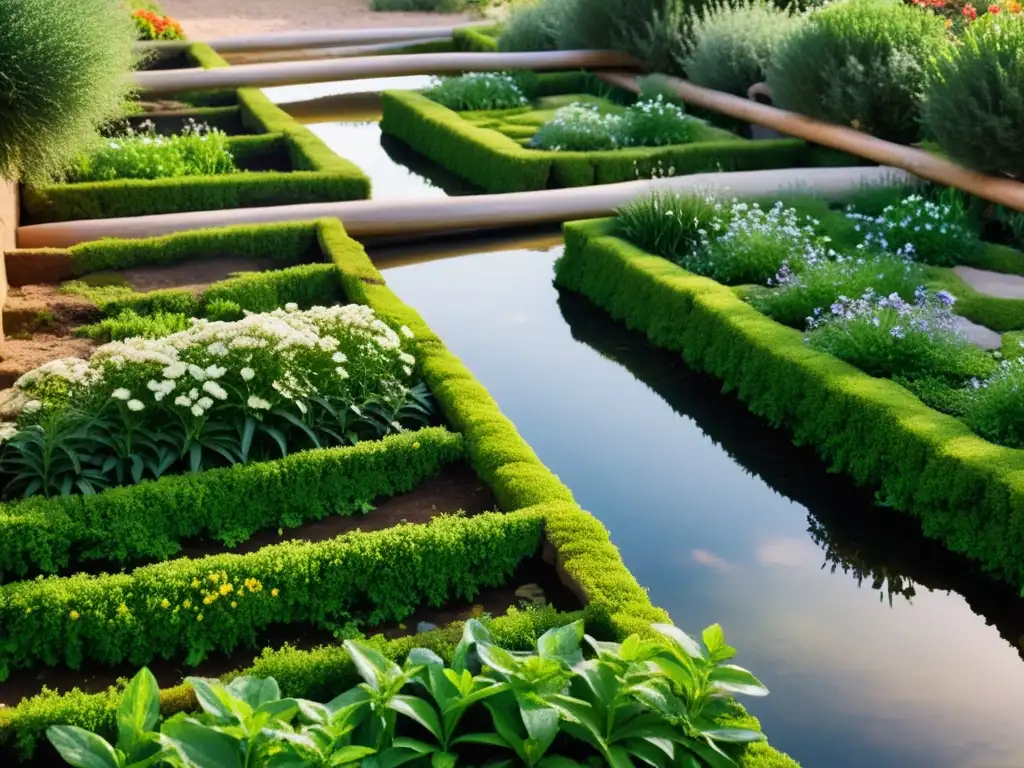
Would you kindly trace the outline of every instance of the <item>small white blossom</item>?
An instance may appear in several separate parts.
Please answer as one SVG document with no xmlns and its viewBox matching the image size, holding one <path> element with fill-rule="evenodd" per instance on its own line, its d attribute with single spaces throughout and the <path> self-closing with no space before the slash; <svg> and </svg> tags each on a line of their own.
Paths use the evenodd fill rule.
<svg viewBox="0 0 1024 768">
<path fill-rule="evenodd" d="M 111 397 L 119 400 L 126 401 L 131 398 L 131 393 L 128 389 L 124 388 L 117 388 L 111 393 Z"/>
<path fill-rule="evenodd" d="M 240 374 L 244 381 L 251 381 L 255 376 L 255 371 L 250 367 L 245 367 L 241 369 Z"/>
<path fill-rule="evenodd" d="M 249 397 L 247 401 L 248 407 L 255 410 L 269 410 L 271 406 L 270 402 L 254 395 Z"/>
<path fill-rule="evenodd" d="M 193 401 L 188 397 L 184 395 L 179 395 L 174 399 L 174 404 L 181 407 L 191 407 Z"/>
<path fill-rule="evenodd" d="M 338 363 L 343 363 L 347 362 L 348 358 L 344 353 L 338 351 L 333 354 L 331 358 L 333 362 Z"/>
<path fill-rule="evenodd" d="M 219 400 L 227 400 L 228 394 L 226 390 L 216 382 L 212 380 L 208 380 L 203 385 L 202 390 Z"/>
<path fill-rule="evenodd" d="M 140 400 L 136 399 L 131 399 L 126 403 L 127 407 L 130 411 L 137 412 L 144 410 L 145 406 Z"/>
<path fill-rule="evenodd" d="M 409 339 L 414 338 L 414 334 L 412 330 L 406 326 L 402 325 L 400 329 L 400 333 L 405 337 Z"/>
</svg>

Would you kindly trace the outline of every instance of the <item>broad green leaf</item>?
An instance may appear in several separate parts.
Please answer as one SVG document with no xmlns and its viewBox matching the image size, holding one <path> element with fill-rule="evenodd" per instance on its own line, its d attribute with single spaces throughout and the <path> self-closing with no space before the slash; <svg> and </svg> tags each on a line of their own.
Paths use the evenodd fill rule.
<svg viewBox="0 0 1024 768">
<path fill-rule="evenodd" d="M 602 725 L 594 709 L 588 702 L 562 695 L 549 696 L 547 702 L 559 713 L 567 719 L 575 722 L 585 728 L 593 737 L 597 746 L 604 752 L 606 745 Z"/>
<path fill-rule="evenodd" d="M 304 699 L 296 699 L 295 701 L 298 708 L 299 715 L 305 720 L 311 723 L 320 724 L 326 724 L 329 720 L 331 715 L 331 711 L 326 705 L 316 702 Z"/>
<path fill-rule="evenodd" d="M 628 753 L 622 746 L 615 746 L 608 751 L 607 756 L 610 768 L 634 768 L 634 764 L 630 758 Z"/>
<path fill-rule="evenodd" d="M 584 633 L 584 622 L 580 620 L 570 624 L 548 630 L 538 639 L 537 644 L 539 655 L 544 658 L 558 659 L 572 666 L 584 660 L 580 646 Z"/>
<path fill-rule="evenodd" d="M 118 743 L 124 752 L 131 752 L 141 734 L 153 730 L 159 719 L 159 685 L 151 671 L 144 667 L 132 679 L 125 690 L 120 703 L 117 715 Z"/>
<path fill-rule="evenodd" d="M 577 666 L 576 671 L 579 676 L 578 679 L 583 681 L 593 698 L 604 707 L 610 706 L 614 700 L 620 688 L 619 683 L 614 671 L 608 665 L 595 661 L 588 661 Z"/>
<path fill-rule="evenodd" d="M 631 661 L 635 659 L 638 650 L 640 646 L 640 639 L 638 635 L 632 634 L 622 643 L 620 651 L 621 658 L 626 661 Z"/>
<path fill-rule="evenodd" d="M 585 639 L 590 646 L 600 655 L 606 654 L 618 658 L 620 655 L 620 644 L 607 641 L 600 641 L 588 635 L 584 635 Z"/>
<path fill-rule="evenodd" d="M 747 743 L 765 740 L 764 734 L 758 731 L 748 729 L 732 728 L 724 728 L 722 729 L 706 730 L 702 731 L 702 735 L 714 741 L 732 743 Z"/>
<path fill-rule="evenodd" d="M 495 733 L 476 733 L 474 734 L 466 734 L 458 737 L 452 740 L 452 745 L 469 743 L 474 744 L 481 744 L 500 747 L 508 749 L 512 748 L 501 736 Z"/>
<path fill-rule="evenodd" d="M 727 660 L 735 656 L 736 650 L 726 643 L 723 631 L 719 624 L 713 624 L 705 629 L 702 634 L 702 640 L 707 649 L 709 659 L 716 663 Z"/>
<path fill-rule="evenodd" d="M 451 668 L 457 672 L 463 671 L 467 666 L 470 651 L 478 644 L 491 642 L 491 635 L 485 626 L 477 619 L 470 619 L 464 625 L 463 634 L 453 654 Z"/>
<path fill-rule="evenodd" d="M 76 726 L 52 726 L 46 729 L 47 738 L 67 763 L 78 768 L 119 768 L 119 760 L 113 747 L 105 740 L 99 736 Z"/>
<path fill-rule="evenodd" d="M 437 752 L 432 755 L 431 760 L 431 768 L 455 768 L 458 759 L 456 755 L 448 752 Z"/>
<path fill-rule="evenodd" d="M 699 644 L 694 639 L 677 627 L 666 624 L 653 624 L 652 628 L 664 636 L 673 641 L 675 645 L 689 656 L 695 658 L 704 658 Z"/>
<path fill-rule="evenodd" d="M 255 714 L 265 714 L 272 720 L 281 721 L 286 723 L 291 721 L 295 717 L 299 710 L 299 705 L 297 701 L 293 699 L 287 698 L 268 701 L 259 706 Z"/>
<path fill-rule="evenodd" d="M 363 746 L 349 745 L 342 748 L 332 754 L 329 763 L 330 766 L 340 766 L 355 763 L 370 755 L 374 754 L 376 750 Z"/>
<path fill-rule="evenodd" d="M 329 702 L 326 706 L 333 716 L 350 707 L 360 707 L 366 705 L 370 700 L 370 695 L 363 689 L 357 687 L 349 690 Z"/>
<path fill-rule="evenodd" d="M 712 684 L 717 688 L 728 692 L 756 696 L 764 696 L 769 693 L 768 689 L 755 677 L 749 671 L 734 665 L 720 665 L 712 669 L 709 678 Z"/>
<path fill-rule="evenodd" d="M 393 746 L 397 748 L 409 749 L 422 754 L 431 754 L 439 752 L 438 747 L 420 740 L 404 737 L 396 737 L 393 741 Z"/>
<path fill-rule="evenodd" d="M 402 670 L 397 664 L 383 656 L 377 649 L 349 640 L 345 640 L 344 645 L 363 680 L 375 690 L 379 690 L 382 682 L 400 675 Z"/>
<path fill-rule="evenodd" d="M 693 673 L 687 665 L 687 660 L 683 657 L 676 657 L 668 658 L 664 656 L 660 656 L 653 659 L 654 664 L 674 682 L 686 691 L 691 691 L 695 685 L 696 681 Z"/>
<path fill-rule="evenodd" d="M 735 762 L 725 755 L 719 750 L 708 744 L 684 736 L 673 740 L 682 745 L 692 753 L 696 755 L 711 768 L 735 768 Z"/>
<path fill-rule="evenodd" d="M 415 696 L 401 695 L 396 695 L 387 703 L 390 708 L 418 723 L 431 733 L 438 740 L 442 739 L 442 726 L 436 710 L 427 702 Z"/>
<path fill-rule="evenodd" d="M 394 768 L 418 759 L 422 756 L 422 753 L 416 750 L 396 747 L 392 747 L 379 754 L 376 758 L 377 762 L 381 768 Z"/>
<path fill-rule="evenodd" d="M 175 751 L 185 768 L 242 768 L 239 746 L 239 740 L 221 732 L 184 719 L 178 720 L 172 719 L 163 724 L 161 736 L 165 744 Z"/>
<path fill-rule="evenodd" d="M 513 674 L 520 665 L 519 661 L 509 652 L 497 646 L 482 643 L 477 645 L 477 652 L 482 662 L 489 667 L 499 673 L 506 676 Z"/>
<path fill-rule="evenodd" d="M 530 739 L 540 745 L 544 745 L 544 751 L 557 735 L 559 728 L 559 713 L 551 707 L 537 705 L 523 700 L 520 704 L 520 715 Z"/>
<path fill-rule="evenodd" d="M 192 685 L 200 705 L 205 712 L 219 718 L 241 722 L 252 715 L 252 709 L 246 702 L 235 696 L 224 687 L 219 681 L 193 677 L 188 677 L 185 681 Z"/>
</svg>

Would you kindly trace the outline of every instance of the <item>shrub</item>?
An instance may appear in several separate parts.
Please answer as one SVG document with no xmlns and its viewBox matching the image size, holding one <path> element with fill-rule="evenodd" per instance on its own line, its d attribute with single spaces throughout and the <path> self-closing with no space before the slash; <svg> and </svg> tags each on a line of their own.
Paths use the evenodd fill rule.
<svg viewBox="0 0 1024 768">
<path fill-rule="evenodd" d="M 802 329 L 817 310 L 829 307 L 841 297 L 861 296 L 870 289 L 878 295 L 887 296 L 895 294 L 909 300 L 923 280 L 923 269 L 904 255 L 892 254 L 865 254 L 854 257 L 838 255 L 833 259 L 828 259 L 809 264 L 798 272 L 785 265 L 771 282 L 773 288 L 752 293 L 747 299 L 755 308 L 783 324 Z"/>
<path fill-rule="evenodd" d="M 583 13 L 587 0 L 538 0 L 534 2 L 516 4 L 499 38 L 499 49 L 503 51 L 539 51 L 578 48 L 584 45 L 582 39 L 576 32 L 578 17 Z"/>
<path fill-rule="evenodd" d="M 784 264 L 798 270 L 828 257 L 825 241 L 816 235 L 812 222 L 801 223 L 797 211 L 778 202 L 766 211 L 756 204 L 734 201 L 727 206 L 721 203 L 715 203 L 716 215 L 697 231 L 697 237 L 690 251 L 677 255 L 675 260 L 686 269 L 726 284 L 763 283 L 772 279 Z"/>
<path fill-rule="evenodd" d="M 818 308 L 809 320 L 807 337 L 810 344 L 847 362 L 874 376 L 942 379 L 958 383 L 991 371 L 993 363 L 989 355 L 973 345 L 959 329 L 950 308 L 955 300 L 947 291 L 940 291 L 932 297 L 923 287 L 918 287 L 913 303 L 906 302 L 896 294 L 881 296 L 868 289 L 858 300 L 841 297 L 828 308 Z"/>
<path fill-rule="evenodd" d="M 88 362 L 75 358 L 50 362 L 22 376 L 14 386 L 29 401 L 23 408 L 19 431 L 8 437 L 0 467 L 11 474 L 7 490 L 22 494 L 67 495 L 73 490 L 88 493 L 110 485 L 121 485 L 186 467 L 195 472 L 202 468 L 286 455 L 297 449 L 354 443 L 427 423 L 433 410 L 428 391 L 413 380 L 414 357 L 403 350 L 413 332 L 393 330 L 368 308 L 357 305 L 299 311 L 295 304 L 280 311 L 250 315 L 234 323 L 198 321 L 189 329 L 158 340 L 132 339 L 100 346 Z M 47 460 L 57 450 L 60 461 Z"/>
<path fill-rule="evenodd" d="M 971 254 L 980 250 L 981 243 L 971 220 L 964 207 L 960 196 L 951 196 L 948 202 L 931 202 L 918 195 L 911 195 L 892 205 L 887 205 L 877 217 L 857 213 L 851 205 L 847 210 L 846 217 L 855 222 L 855 231 L 862 233 L 864 247 L 883 251 L 900 250 L 910 255 L 915 261 L 938 266 L 950 266 L 968 261 Z"/>
<path fill-rule="evenodd" d="M 735 6 L 724 3 L 710 7 L 693 24 L 692 48 L 684 63 L 685 71 L 692 82 L 705 87 L 745 97 L 750 86 L 765 80 L 768 66 L 780 44 L 803 23 L 803 18 L 760 0 L 746 0 Z"/>
<path fill-rule="evenodd" d="M 679 193 L 666 190 L 658 190 L 628 203 L 617 211 L 617 227 L 623 236 L 642 249 L 674 261 L 693 250 L 700 241 L 700 230 L 710 228 L 710 222 L 718 214 L 716 199 L 698 194 Z"/>
<path fill-rule="evenodd" d="M 458 111 L 497 110 L 509 109 L 526 105 L 528 102 L 515 77 L 500 73 L 472 73 L 461 76 L 442 78 L 424 93 L 432 100 L 450 109 Z"/>
<path fill-rule="evenodd" d="M 1001 361 L 995 373 L 986 379 L 971 381 L 964 417 L 970 427 L 984 438 L 1000 444 L 1016 448 L 1024 448 L 1024 398 L 1020 395 L 1024 386 L 1024 358 L 1017 357 Z"/>
<path fill-rule="evenodd" d="M 179 23 L 172 18 L 151 10 L 143 9 L 137 9 L 131 14 L 135 25 L 138 40 L 185 40 L 185 34 Z"/>
<path fill-rule="evenodd" d="M 682 106 L 665 99 L 660 93 L 650 98 L 640 100 L 626 109 L 622 117 L 621 129 L 627 145 L 649 147 L 683 144 L 693 141 L 696 129 L 699 124 L 697 120 L 686 115 L 685 110 Z"/>
<path fill-rule="evenodd" d="M 653 99 L 640 101 L 620 113 L 602 111 L 598 105 L 587 103 L 573 103 L 557 110 L 553 119 L 542 125 L 533 136 L 531 146 L 554 151 L 598 151 L 629 147 L 648 147 L 690 143 L 694 138 L 698 121 L 686 115 L 682 107 L 666 101 L 659 95 Z"/>
<path fill-rule="evenodd" d="M 936 63 L 936 71 L 926 90 L 923 108 L 923 119 L 929 134 L 935 137 L 943 151 L 955 160 L 982 172 L 1018 176 L 1024 173 L 1024 148 L 1020 140 L 1020 127 L 1024 120 L 1024 63 L 1019 54 L 1024 45 L 1024 15 L 990 14 L 968 27 L 959 45 L 949 46 Z"/>
<path fill-rule="evenodd" d="M 102 342 L 122 340 L 131 337 L 158 338 L 187 329 L 192 319 L 185 314 L 159 312 L 153 315 L 140 315 L 133 310 L 127 308 L 111 318 L 107 318 L 97 323 L 83 326 L 78 329 L 77 334 Z"/>
<path fill-rule="evenodd" d="M 123 113 L 126 75 L 133 65 L 134 27 L 120 0 L 0 0 L 0 115 L 0 177 L 44 179 L 62 170 L 80 151 L 96 139 L 98 127 Z"/>
<path fill-rule="evenodd" d="M 808 19 L 780 43 L 768 71 L 768 80 L 777 106 L 823 120 L 853 127 L 891 141 L 912 142 L 919 138 L 920 102 L 925 84 L 928 62 L 945 51 L 949 44 L 942 20 L 917 9 L 887 0 L 849 0 L 814 11 Z"/>
<path fill-rule="evenodd" d="M 122 179 L 148 179 L 214 175 L 231 173 L 236 170 L 234 159 L 228 147 L 228 135 L 222 131 L 200 124 L 189 125 L 180 135 L 166 136 L 159 135 L 151 128 L 145 132 L 107 140 L 106 146 L 79 157 L 69 173 L 69 181 L 76 182 L 107 181 Z"/>
</svg>

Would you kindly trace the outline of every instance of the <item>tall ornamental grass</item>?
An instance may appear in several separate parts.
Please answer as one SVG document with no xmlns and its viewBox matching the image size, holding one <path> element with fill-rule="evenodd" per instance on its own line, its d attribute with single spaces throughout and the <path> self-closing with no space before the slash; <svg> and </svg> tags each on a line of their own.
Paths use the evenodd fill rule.
<svg viewBox="0 0 1024 768">
<path fill-rule="evenodd" d="M 848 126 L 893 141 L 907 143 L 920 139 L 920 106 L 930 62 L 950 47 L 943 20 L 918 8 L 887 0 L 845 0 L 815 11 L 799 29 L 782 42 L 769 65 L 768 80 L 777 106 L 822 120 Z"/>
<path fill-rule="evenodd" d="M 134 23 L 121 0 L 0 0 L 0 177 L 42 179 L 60 171 L 96 137 L 99 126 L 121 114 L 126 90 L 125 77 L 133 65 L 132 45 L 136 35 Z"/>
<path fill-rule="evenodd" d="M 1024 174 L 1024 145 L 1020 134 L 1024 121 L 1024 18 L 1019 14 L 1001 13 L 986 15 L 967 27 L 959 45 L 948 47 L 944 56 L 938 58 L 935 73 L 925 93 L 923 117 L 927 131 L 950 157 L 974 169 L 988 173 L 1006 173 L 1018 177 Z"/>
</svg>

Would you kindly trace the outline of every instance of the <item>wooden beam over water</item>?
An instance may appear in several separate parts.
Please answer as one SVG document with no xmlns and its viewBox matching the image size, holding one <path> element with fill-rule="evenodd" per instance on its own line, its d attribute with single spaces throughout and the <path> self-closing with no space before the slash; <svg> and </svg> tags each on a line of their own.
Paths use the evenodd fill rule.
<svg viewBox="0 0 1024 768">
<path fill-rule="evenodd" d="M 882 167 L 855 167 L 851 168 L 804 168 L 725 173 L 711 173 L 575 188 L 434 199 L 396 200 L 368 200 L 195 212 L 51 223 L 20 227 L 17 232 L 18 248 L 65 247 L 106 237 L 143 238 L 202 228 L 310 220 L 327 217 L 338 218 L 352 236 L 418 236 L 470 230 L 484 230 L 610 216 L 622 205 L 658 188 L 692 193 L 717 192 L 739 196 L 769 195 L 781 191 L 801 191 L 832 195 L 847 193 L 862 186 L 907 183 L 912 178 L 903 171 Z"/>
</svg>

